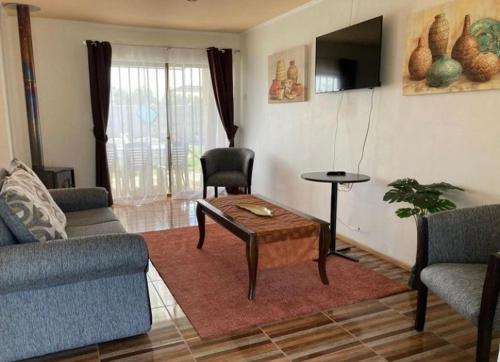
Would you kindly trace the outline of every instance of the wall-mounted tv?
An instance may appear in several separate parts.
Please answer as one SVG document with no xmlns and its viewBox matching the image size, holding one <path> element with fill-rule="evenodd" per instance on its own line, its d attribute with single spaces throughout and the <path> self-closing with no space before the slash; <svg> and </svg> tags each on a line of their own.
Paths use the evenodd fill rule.
<svg viewBox="0 0 500 362">
<path fill-rule="evenodd" d="M 316 58 L 315 85 L 316 93 L 325 93 L 353 89 L 380 87 L 380 67 L 382 32 L 383 16 L 378 17 L 328 34 L 316 38 Z"/>
</svg>

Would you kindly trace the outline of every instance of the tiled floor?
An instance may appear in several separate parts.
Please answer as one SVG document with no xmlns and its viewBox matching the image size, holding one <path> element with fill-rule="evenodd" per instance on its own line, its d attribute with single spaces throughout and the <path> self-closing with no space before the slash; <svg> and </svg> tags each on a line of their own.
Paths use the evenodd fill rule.
<svg viewBox="0 0 500 362">
<path fill-rule="evenodd" d="M 202 340 L 198 335 L 153 267 L 151 267 L 148 277 L 153 315 L 153 328 L 147 335 L 125 339 L 49 356 L 38 360 L 83 362 L 92 361 L 307 361 L 474 361 L 476 329 L 435 296 L 431 295 L 429 299 L 427 324 L 425 333 L 418 333 L 413 328 L 416 294 L 412 291 L 389 297 L 323 311 L 316 314 L 261 326 L 239 334 L 210 340 Z M 173 200 L 137 207 L 116 207 L 115 211 L 130 232 L 150 231 L 196 224 L 194 201 Z M 406 271 L 354 247 L 350 253 L 359 258 L 364 265 L 383 274 L 392 279 L 405 283 L 408 276 Z M 492 360 L 496 361 L 499 340 L 498 336 L 493 342 Z"/>
</svg>

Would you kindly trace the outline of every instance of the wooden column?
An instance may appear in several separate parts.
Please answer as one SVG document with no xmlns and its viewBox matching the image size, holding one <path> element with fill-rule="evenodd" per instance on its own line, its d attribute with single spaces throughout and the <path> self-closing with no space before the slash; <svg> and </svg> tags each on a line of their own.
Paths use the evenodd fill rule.
<svg viewBox="0 0 500 362">
<path fill-rule="evenodd" d="M 36 82 L 34 61 L 32 41 L 30 15 L 30 5 L 16 4 L 18 22 L 18 26 L 22 65 L 27 113 L 27 117 L 32 165 L 34 169 L 39 169 L 43 168 L 43 159 L 41 133 Z"/>
</svg>

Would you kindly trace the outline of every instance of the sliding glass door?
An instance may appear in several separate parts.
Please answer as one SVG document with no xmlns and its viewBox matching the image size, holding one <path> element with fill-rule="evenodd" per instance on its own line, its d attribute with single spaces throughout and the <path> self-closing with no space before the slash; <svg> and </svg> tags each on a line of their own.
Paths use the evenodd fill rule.
<svg viewBox="0 0 500 362">
<path fill-rule="evenodd" d="M 178 197 L 188 198 L 196 196 L 202 189 L 202 177 L 199 159 L 202 153 L 209 148 L 225 146 L 224 134 L 217 112 L 212 92 L 208 67 L 203 64 L 141 64 L 126 62 L 113 62 L 111 77 L 111 100 L 108 128 L 109 139 L 107 149 L 113 195 L 117 203 L 139 204 L 165 198 L 169 194 Z"/>
</svg>

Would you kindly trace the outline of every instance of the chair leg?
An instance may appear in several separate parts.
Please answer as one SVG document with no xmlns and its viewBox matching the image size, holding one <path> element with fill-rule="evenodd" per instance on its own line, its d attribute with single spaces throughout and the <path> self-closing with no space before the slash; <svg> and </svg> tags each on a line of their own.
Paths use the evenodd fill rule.
<svg viewBox="0 0 500 362">
<path fill-rule="evenodd" d="M 215 197 L 217 198 L 218 196 L 218 188 L 216 185 L 214 188 Z"/>
<path fill-rule="evenodd" d="M 247 191 L 248 194 L 251 194 L 251 186 L 248 186 Z"/>
<path fill-rule="evenodd" d="M 206 199 L 207 195 L 207 188 L 205 185 L 203 188 L 203 199 Z"/>
<path fill-rule="evenodd" d="M 489 319 L 484 316 L 480 316 L 479 319 L 478 330 L 477 345 L 476 358 L 476 362 L 486 362 L 490 360 L 491 341 L 492 337 L 493 318 Z"/>
<path fill-rule="evenodd" d="M 423 331 L 424 329 L 426 317 L 426 310 L 427 302 L 428 290 L 427 286 L 420 281 L 418 284 L 417 293 L 417 306 L 415 322 L 415 329 L 418 331 Z"/>
</svg>

